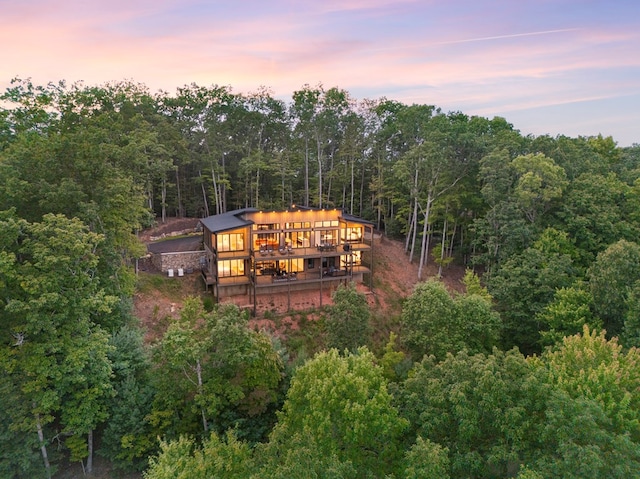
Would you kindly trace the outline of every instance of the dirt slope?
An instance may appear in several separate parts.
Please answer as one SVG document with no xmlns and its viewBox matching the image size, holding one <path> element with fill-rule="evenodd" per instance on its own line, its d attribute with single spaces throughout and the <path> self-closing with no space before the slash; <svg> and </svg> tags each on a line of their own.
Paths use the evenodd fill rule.
<svg viewBox="0 0 640 479">
<path fill-rule="evenodd" d="M 371 307 L 383 313 L 398 314 L 401 300 L 410 294 L 418 280 L 418 255 L 411 264 L 402 242 L 379 236 L 374 240 L 374 285 L 373 292 L 369 291 L 368 285 L 361 285 L 360 289 L 367 294 Z M 180 278 L 175 278 L 170 292 L 154 290 L 137 293 L 134 299 L 135 314 L 147 329 L 148 339 L 155 337 L 163 331 L 169 318 L 178 316 L 185 296 L 203 294 L 203 286 L 197 273 Z M 320 295 L 316 292 L 297 292 L 288 297 L 287 294 L 258 297 L 258 320 L 267 311 L 275 313 L 284 313 L 290 308 L 294 310 L 308 310 L 320 307 Z M 140 238 L 147 243 L 153 237 L 195 227 L 198 219 L 181 219 L 171 218 L 164 224 L 141 233 Z M 460 279 L 464 273 L 464 268 L 451 265 L 443 274 L 443 280 L 451 290 L 460 290 Z M 437 275 L 437 266 L 431 261 L 423 271 L 423 280 Z M 322 307 L 331 304 L 331 290 L 327 289 L 322 296 Z M 239 306 L 248 306 L 248 299 L 244 297 L 235 300 Z"/>
</svg>

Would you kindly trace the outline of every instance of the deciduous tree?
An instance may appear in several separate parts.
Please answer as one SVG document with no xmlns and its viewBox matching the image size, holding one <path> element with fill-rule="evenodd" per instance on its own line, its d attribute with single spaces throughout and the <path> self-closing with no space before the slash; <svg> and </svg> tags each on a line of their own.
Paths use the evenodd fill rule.
<svg viewBox="0 0 640 479">
<path fill-rule="evenodd" d="M 640 281 L 640 247 L 637 243 L 621 240 L 609 246 L 605 251 L 599 253 L 589 270 L 589 283 L 594 302 L 594 309 L 597 315 L 603 320 L 605 328 L 610 337 L 617 336 L 623 332 L 628 296 L 636 281 Z"/>
<path fill-rule="evenodd" d="M 279 456 L 306 438 L 313 438 L 314 445 L 321 458 L 336 458 L 339 464 L 350 463 L 354 469 L 354 478 L 383 477 L 397 468 L 399 459 L 398 438 L 408 423 L 401 419 L 393 406 L 381 368 L 375 364 L 375 358 L 365 347 L 341 357 L 336 349 L 320 353 L 295 372 L 282 412 L 270 439 L 271 458 L 276 461 Z"/>
<path fill-rule="evenodd" d="M 329 348 L 335 348 L 342 352 L 343 350 L 355 351 L 360 347 L 368 344 L 371 327 L 369 322 L 370 318 L 370 310 L 365 295 L 357 291 L 353 285 L 349 286 L 340 285 L 333 294 L 333 304 L 330 308 L 326 324 L 328 336 L 327 342 Z"/>
<path fill-rule="evenodd" d="M 5 333 L 0 344 L 0 366 L 12 386 L 12 394 L 23 406 L 16 408 L 8 427 L 17 433 L 37 435 L 47 477 L 52 474 L 47 446 L 53 435 L 48 426 L 57 420 L 62 431 L 61 439 L 70 438 L 75 451 L 74 459 L 88 459 L 87 465 L 90 470 L 92 455 L 92 434 L 97 425 L 106 418 L 106 400 L 111 394 L 111 364 L 107 356 L 108 338 L 98 325 L 102 317 L 110 314 L 115 298 L 106 295 L 95 275 L 99 260 L 94 251 L 103 239 L 77 220 L 70 220 L 60 215 L 45 215 L 39 224 L 17 219 L 10 214 L 2 217 L 0 228 L 3 233 L 4 265 L 10 263 L 13 271 L 6 279 L 5 291 L 9 294 L 0 311 Z"/>
</svg>

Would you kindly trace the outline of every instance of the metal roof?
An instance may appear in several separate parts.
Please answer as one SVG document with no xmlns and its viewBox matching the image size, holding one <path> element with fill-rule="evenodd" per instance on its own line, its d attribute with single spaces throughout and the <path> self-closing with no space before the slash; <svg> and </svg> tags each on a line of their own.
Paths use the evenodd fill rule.
<svg viewBox="0 0 640 479">
<path fill-rule="evenodd" d="M 362 223 L 363 224 L 375 225 L 375 223 L 361 218 L 347 213 L 343 213 L 339 216 L 343 219 L 350 222 Z"/>
<path fill-rule="evenodd" d="M 200 221 L 206 229 L 212 232 L 219 232 L 226 231 L 253 224 L 253 221 L 242 218 L 242 215 L 246 213 L 257 212 L 256 208 L 244 208 L 242 209 L 235 210 L 201 219 Z"/>
<path fill-rule="evenodd" d="M 245 208 L 227 212 L 222 214 L 210 216 L 200 220 L 204 227 L 214 233 L 235 229 L 245 226 L 251 225 L 255 222 L 242 217 L 246 214 L 259 212 L 254 208 Z M 364 224 L 374 225 L 376 223 L 342 212 L 338 216 L 346 221 Z M 302 207 L 296 206 L 295 209 L 308 210 L 320 210 L 315 208 Z"/>
</svg>

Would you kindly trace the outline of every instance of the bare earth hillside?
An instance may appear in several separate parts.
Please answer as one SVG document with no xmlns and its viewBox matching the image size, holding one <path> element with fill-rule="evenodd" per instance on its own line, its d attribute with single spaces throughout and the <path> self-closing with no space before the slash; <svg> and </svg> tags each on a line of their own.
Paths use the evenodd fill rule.
<svg viewBox="0 0 640 479">
<path fill-rule="evenodd" d="M 414 262 L 410 263 L 402 242 L 379 236 L 374 240 L 374 287 L 372 293 L 367 285 L 360 285 L 359 289 L 366 293 L 372 308 L 383 313 L 397 314 L 401 300 L 409 295 L 418 281 L 418 258 L 414 258 Z M 149 340 L 163 332 L 169 318 L 178 316 L 185 296 L 203 294 L 204 288 L 198 272 L 180 278 L 172 278 L 173 283 L 169 291 L 149 288 L 136 294 L 134 301 L 135 313 L 147 330 Z M 322 297 L 322 305 L 318 292 L 298 292 L 278 295 L 258 296 L 257 321 L 268 311 L 282 314 L 290 310 L 310 310 L 331 304 L 332 289 L 326 288 Z M 172 218 L 165 223 L 149 230 L 141 232 L 140 239 L 146 243 L 160 236 L 195 228 L 199 220 L 191 218 L 184 219 Z M 443 274 L 443 280 L 451 290 L 460 290 L 460 280 L 464 272 L 463 268 L 451 265 Z M 437 266 L 431 261 L 423 272 L 423 279 L 434 277 L 437 273 Z M 240 307 L 249 307 L 248 300 L 246 296 L 233 299 Z M 151 275 L 160 273 L 140 272 L 141 275 Z"/>
</svg>

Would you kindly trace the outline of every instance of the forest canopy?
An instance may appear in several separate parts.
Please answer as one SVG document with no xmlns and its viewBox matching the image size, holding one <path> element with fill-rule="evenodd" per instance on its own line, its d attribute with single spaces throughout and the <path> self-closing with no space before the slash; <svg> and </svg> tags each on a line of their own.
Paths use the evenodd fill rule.
<svg viewBox="0 0 640 479">
<path fill-rule="evenodd" d="M 145 478 L 202 477 L 352 477 L 442 478 L 633 477 L 640 474 L 638 349 L 640 342 L 640 145 L 619 149 L 613 137 L 522 136 L 505 118 L 486 118 L 385 99 L 355 100 L 345 89 L 303 85 L 287 103 L 264 89 L 248 94 L 234 93 L 231 87 L 186 85 L 172 93 L 151 91 L 137 83 L 35 85 L 17 78 L 0 98 L 0 392 L 4 405 L 0 414 L 0 477 L 54 477 L 57 465 L 75 461 L 91 472 L 94 450 L 119 470 L 144 471 Z M 283 209 L 292 204 L 339 209 L 372 221 L 379 233 L 403 242 L 409 262 L 418 263 L 418 284 L 396 317 L 379 318 L 356 289 L 337 289 L 334 304 L 306 323 L 306 343 L 251 327 L 245 311 L 196 298 L 186 300 L 180 315 L 154 343 L 147 342 L 131 307 L 137 280 L 132 263 L 146 251 L 137 238 L 138 231 L 170 216 L 203 217 L 243 207 Z M 424 273 L 431 262 L 442 276 L 452 263 L 469 269 L 459 293 Z"/>
</svg>

